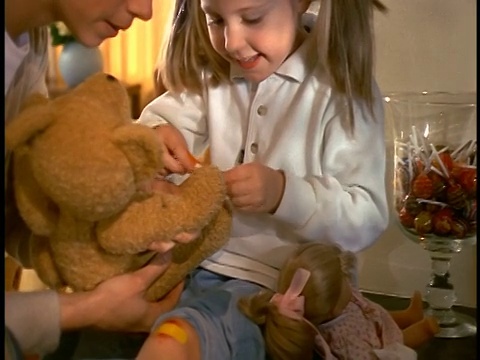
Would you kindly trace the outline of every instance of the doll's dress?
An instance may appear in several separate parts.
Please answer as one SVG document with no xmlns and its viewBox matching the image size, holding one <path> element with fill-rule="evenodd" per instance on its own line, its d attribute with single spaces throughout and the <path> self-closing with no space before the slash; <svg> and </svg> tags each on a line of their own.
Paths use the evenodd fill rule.
<svg viewBox="0 0 480 360">
<path fill-rule="evenodd" d="M 412 360 L 417 358 L 416 352 L 403 344 L 403 333 L 386 309 L 367 299 L 356 289 L 352 289 L 352 299 L 340 316 L 326 323 L 320 324 L 317 328 L 319 332 L 316 340 L 318 352 L 329 360 L 337 359 L 342 360 L 370 360 L 374 359 L 389 360 Z"/>
</svg>

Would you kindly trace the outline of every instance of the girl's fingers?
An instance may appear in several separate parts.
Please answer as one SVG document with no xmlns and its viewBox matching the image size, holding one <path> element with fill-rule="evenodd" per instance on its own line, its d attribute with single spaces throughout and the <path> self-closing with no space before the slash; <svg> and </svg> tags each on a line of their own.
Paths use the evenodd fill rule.
<svg viewBox="0 0 480 360">
<path fill-rule="evenodd" d="M 176 156 L 179 162 L 185 170 L 185 171 L 192 172 L 195 168 L 195 167 L 199 165 L 199 161 L 186 149 L 182 149 L 178 151 L 177 150 Z"/>
<path fill-rule="evenodd" d="M 164 164 L 164 166 L 170 173 L 183 174 L 187 171 L 186 170 L 179 161 L 175 158 L 171 156 L 165 156 L 163 160 Z"/>
</svg>

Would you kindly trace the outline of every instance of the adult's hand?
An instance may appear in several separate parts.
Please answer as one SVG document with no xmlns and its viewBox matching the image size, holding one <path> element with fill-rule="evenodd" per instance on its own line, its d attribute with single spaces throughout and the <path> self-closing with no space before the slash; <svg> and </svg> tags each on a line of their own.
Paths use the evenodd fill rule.
<svg viewBox="0 0 480 360">
<path fill-rule="evenodd" d="M 175 307 L 183 290 L 183 282 L 179 284 L 168 294 L 158 302 L 148 302 L 144 296 L 147 289 L 169 266 L 171 257 L 170 253 L 157 255 L 148 265 L 134 272 L 120 275 L 107 280 L 100 284 L 92 291 L 60 295 L 61 326 L 62 330 L 76 329 L 89 326 L 104 330 L 136 332 L 148 332 L 156 318 L 161 314 L 169 311 Z"/>
</svg>

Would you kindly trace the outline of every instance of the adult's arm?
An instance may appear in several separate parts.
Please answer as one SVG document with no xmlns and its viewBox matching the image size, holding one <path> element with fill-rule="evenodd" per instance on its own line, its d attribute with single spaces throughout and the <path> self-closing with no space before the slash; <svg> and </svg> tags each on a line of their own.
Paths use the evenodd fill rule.
<svg viewBox="0 0 480 360">
<path fill-rule="evenodd" d="M 55 291 L 47 290 L 46 291 L 24 292 L 5 292 L 5 325 L 11 332 L 25 354 L 45 354 L 53 351 L 58 346 L 60 335 L 60 307 L 58 294 Z"/>
<path fill-rule="evenodd" d="M 7 292 L 5 298 L 6 327 L 12 332 L 24 353 L 46 354 L 53 351 L 58 345 L 61 331 L 78 329 L 91 326 L 100 329 L 114 331 L 148 332 L 154 321 L 159 315 L 172 309 L 176 304 L 183 289 L 183 282 L 174 288 L 167 296 L 158 302 L 149 302 L 145 300 L 144 295 L 146 290 L 154 280 L 158 278 L 167 268 L 170 262 L 170 253 L 157 255 L 149 265 L 135 272 L 121 275 L 110 279 L 100 284 L 92 291 L 59 294 L 53 291 L 19 292 Z"/>
</svg>

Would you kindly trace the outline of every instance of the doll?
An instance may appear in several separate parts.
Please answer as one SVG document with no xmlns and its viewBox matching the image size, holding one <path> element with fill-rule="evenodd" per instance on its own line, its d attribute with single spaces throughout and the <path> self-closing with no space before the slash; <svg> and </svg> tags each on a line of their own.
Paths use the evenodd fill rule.
<svg viewBox="0 0 480 360">
<path fill-rule="evenodd" d="M 407 309 L 390 312 L 366 298 L 353 285 L 352 279 L 356 264 L 356 258 L 353 253 L 341 250 L 338 246 L 316 243 L 302 244 L 280 271 L 277 294 L 266 290 L 252 296 L 240 299 L 239 307 L 246 316 L 262 327 L 268 355 L 274 360 L 313 359 L 315 350 L 325 359 L 361 360 L 366 359 L 417 359 L 414 349 L 432 339 L 439 330 L 438 322 L 432 317 L 424 317 L 422 299 L 419 292 L 415 292 Z"/>
</svg>

